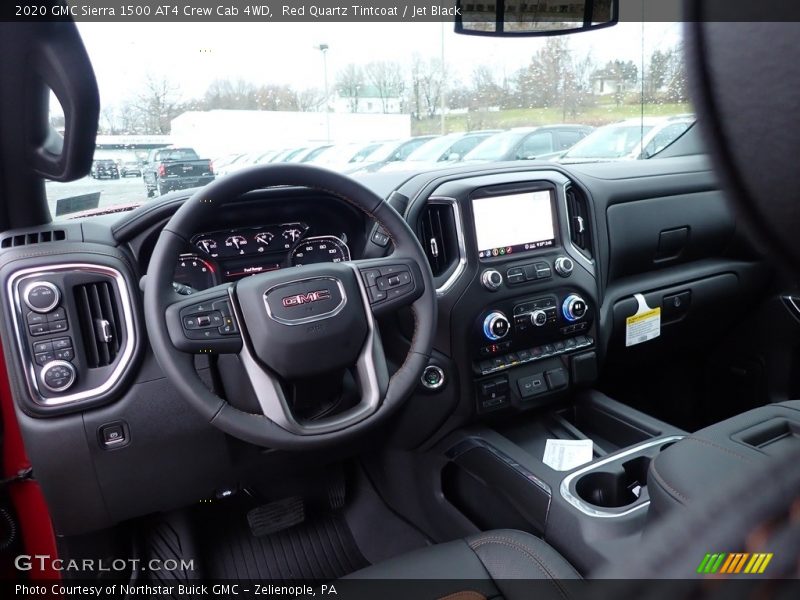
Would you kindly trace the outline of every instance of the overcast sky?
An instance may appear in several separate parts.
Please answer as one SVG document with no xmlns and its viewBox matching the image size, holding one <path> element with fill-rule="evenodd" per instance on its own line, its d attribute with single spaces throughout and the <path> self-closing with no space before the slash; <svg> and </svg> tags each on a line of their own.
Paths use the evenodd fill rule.
<svg viewBox="0 0 800 600">
<path fill-rule="evenodd" d="M 333 85 L 336 72 L 350 62 L 364 64 L 374 60 L 393 60 L 408 64 L 414 51 L 425 57 L 440 56 L 443 30 L 446 61 L 463 81 L 468 81 L 474 64 L 490 64 L 500 79 L 524 65 L 544 43 L 544 38 L 505 39 L 462 36 L 452 33 L 452 24 L 426 23 L 142 23 L 81 23 L 79 28 L 98 76 L 102 105 L 116 105 L 137 93 L 138 86 L 148 74 L 157 77 L 166 76 L 179 86 L 183 100 L 201 96 L 213 80 L 241 78 L 256 83 L 288 84 L 298 88 L 323 87 L 323 63 L 321 53 L 314 48 L 321 43 L 329 44 L 328 60 L 329 82 Z M 653 50 L 675 45 L 681 39 L 681 25 L 674 23 L 621 23 L 611 28 L 569 36 L 571 47 L 580 56 L 590 52 L 597 64 L 618 58 L 641 61 L 643 38 L 645 56 L 649 57 Z"/>
</svg>

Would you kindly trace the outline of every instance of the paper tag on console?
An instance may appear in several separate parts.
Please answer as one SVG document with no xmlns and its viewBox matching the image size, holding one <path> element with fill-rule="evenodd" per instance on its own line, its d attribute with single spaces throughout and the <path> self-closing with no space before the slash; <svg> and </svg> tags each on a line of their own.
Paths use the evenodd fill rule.
<svg viewBox="0 0 800 600">
<path fill-rule="evenodd" d="M 634 296 L 638 303 L 638 309 L 636 314 L 626 319 L 626 348 L 652 340 L 660 336 L 661 312 L 661 308 L 650 308 L 642 294 L 636 294 Z"/>
<path fill-rule="evenodd" d="M 543 458 L 543 462 L 555 470 L 560 471 L 567 471 L 589 462 L 593 459 L 593 441 L 589 439 L 572 440 L 547 439 Z"/>
</svg>

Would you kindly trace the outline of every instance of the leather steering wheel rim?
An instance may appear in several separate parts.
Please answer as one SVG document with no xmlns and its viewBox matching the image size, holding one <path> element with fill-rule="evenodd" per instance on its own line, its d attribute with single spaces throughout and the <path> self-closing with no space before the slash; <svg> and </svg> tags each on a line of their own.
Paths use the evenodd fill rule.
<svg viewBox="0 0 800 600">
<path fill-rule="evenodd" d="M 198 190 L 175 213 L 160 234 L 149 263 L 144 296 L 145 321 L 153 352 L 164 373 L 178 391 L 210 424 L 241 440 L 266 447 L 291 450 L 319 448 L 348 441 L 371 430 L 397 409 L 415 388 L 430 356 L 436 323 L 436 292 L 427 259 L 414 233 L 400 214 L 366 187 L 347 177 L 328 170 L 301 164 L 281 164 L 252 167 L 217 180 Z M 393 252 L 389 257 L 372 263 L 405 261 L 410 266 L 414 285 L 423 289 L 409 306 L 414 317 L 414 331 L 405 361 L 389 378 L 379 404 L 371 414 L 356 423 L 337 430 L 299 436 L 266 416 L 242 411 L 215 394 L 201 381 L 194 367 L 194 353 L 175 348 L 174 323 L 169 322 L 170 306 L 193 296 L 179 296 L 172 288 L 174 266 L 179 255 L 184 252 L 193 233 L 224 207 L 231 209 L 246 192 L 280 186 L 295 186 L 319 191 L 353 205 L 384 228 L 392 242 Z M 241 331 L 242 338 L 247 345 L 247 331 Z M 353 269 L 363 261 L 354 261 Z"/>
</svg>

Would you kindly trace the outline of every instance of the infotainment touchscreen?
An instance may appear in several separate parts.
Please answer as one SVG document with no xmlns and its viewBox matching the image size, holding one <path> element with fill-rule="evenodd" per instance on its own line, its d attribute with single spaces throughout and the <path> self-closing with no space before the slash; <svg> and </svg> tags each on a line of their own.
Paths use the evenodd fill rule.
<svg viewBox="0 0 800 600">
<path fill-rule="evenodd" d="M 555 242 L 555 232 L 553 214 L 553 191 L 545 190 L 473 199 L 472 203 L 479 258 L 502 256 L 553 246 Z"/>
</svg>

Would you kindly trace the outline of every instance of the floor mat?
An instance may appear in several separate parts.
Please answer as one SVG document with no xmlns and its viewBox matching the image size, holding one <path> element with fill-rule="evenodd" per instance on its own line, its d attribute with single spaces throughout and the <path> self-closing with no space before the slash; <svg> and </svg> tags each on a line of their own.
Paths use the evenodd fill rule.
<svg viewBox="0 0 800 600">
<path fill-rule="evenodd" d="M 216 515 L 201 525 L 200 542 L 204 574 L 208 577 L 218 579 L 243 579 L 276 580 L 305 579 L 332 580 L 370 565 L 359 550 L 348 525 L 340 512 L 334 512 L 321 516 L 312 518 L 300 524 L 279 532 L 262 536 L 253 536 L 245 514 L 236 514 L 221 519 Z"/>
</svg>

